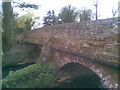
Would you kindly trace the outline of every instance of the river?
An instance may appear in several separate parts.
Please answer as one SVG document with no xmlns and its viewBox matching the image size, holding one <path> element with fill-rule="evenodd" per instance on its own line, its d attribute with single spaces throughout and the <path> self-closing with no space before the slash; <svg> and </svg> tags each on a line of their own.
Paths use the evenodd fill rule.
<svg viewBox="0 0 120 90">
<path fill-rule="evenodd" d="M 66 65 L 62 67 L 59 71 L 59 75 L 58 73 L 59 78 L 58 80 L 59 86 L 55 87 L 58 88 L 100 88 L 105 89 L 103 86 L 103 84 L 100 78 L 93 72 L 89 69 L 81 65 L 76 63 L 77 64 L 72 63 L 67 65 Z"/>
</svg>

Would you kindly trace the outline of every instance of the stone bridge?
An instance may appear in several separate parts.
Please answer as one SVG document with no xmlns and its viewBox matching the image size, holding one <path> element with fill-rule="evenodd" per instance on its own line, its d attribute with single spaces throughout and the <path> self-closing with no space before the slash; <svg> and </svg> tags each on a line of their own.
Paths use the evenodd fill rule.
<svg viewBox="0 0 120 90">
<path fill-rule="evenodd" d="M 118 31 L 119 25 L 120 23 L 119 18 L 112 18 L 108 19 L 95 21 L 85 21 L 77 23 L 69 23 L 51 26 L 44 27 L 30 31 L 25 32 L 20 34 L 15 37 L 15 40 L 22 44 L 23 43 L 30 44 L 34 44 L 39 46 L 42 47 L 40 51 L 40 57 L 34 62 L 38 63 L 42 63 L 40 62 L 45 61 L 52 63 L 53 63 L 59 68 L 60 68 L 68 63 L 78 63 L 88 68 L 99 76 L 104 83 L 105 86 L 111 88 L 117 88 L 118 86 L 119 81 L 118 80 L 118 74 L 120 70 L 120 64 L 118 61 L 118 47 L 119 43 L 118 39 L 119 35 Z"/>
</svg>

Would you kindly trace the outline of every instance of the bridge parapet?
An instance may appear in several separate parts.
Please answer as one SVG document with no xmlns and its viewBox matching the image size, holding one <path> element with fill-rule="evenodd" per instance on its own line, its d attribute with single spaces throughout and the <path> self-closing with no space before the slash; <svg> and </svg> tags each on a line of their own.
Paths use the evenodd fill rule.
<svg viewBox="0 0 120 90">
<path fill-rule="evenodd" d="M 118 37 L 120 36 L 118 33 L 118 26 L 120 22 L 119 22 L 118 18 L 112 18 L 110 19 L 106 19 L 95 21 L 87 21 L 89 22 L 84 21 L 79 23 L 69 23 L 57 25 L 45 27 L 38 29 L 30 31 L 17 35 L 16 38 L 17 41 L 21 41 L 38 44 L 39 45 L 47 45 L 50 47 L 52 47 L 67 50 L 75 52 L 82 53 L 89 56 L 94 57 L 101 59 L 107 60 L 107 61 L 120 64 L 118 61 L 118 45 L 120 44 L 118 41 Z"/>
</svg>

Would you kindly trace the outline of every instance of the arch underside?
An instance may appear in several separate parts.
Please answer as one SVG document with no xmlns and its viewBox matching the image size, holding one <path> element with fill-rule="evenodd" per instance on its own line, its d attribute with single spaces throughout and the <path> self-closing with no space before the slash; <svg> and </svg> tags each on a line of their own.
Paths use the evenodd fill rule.
<svg viewBox="0 0 120 90">
<path fill-rule="evenodd" d="M 88 60 L 82 57 L 78 56 L 71 55 L 64 52 L 62 52 L 55 50 L 51 50 L 49 49 L 46 55 L 42 54 L 43 59 L 45 60 L 49 60 L 51 63 L 51 61 L 60 68 L 66 64 L 69 63 L 73 62 L 74 63 L 78 63 L 88 68 L 98 75 L 103 83 L 105 87 L 110 88 L 117 88 L 118 86 L 118 82 L 116 82 L 113 78 L 107 71 L 108 70 L 105 70 L 103 66 L 99 64 L 94 61 Z"/>
</svg>

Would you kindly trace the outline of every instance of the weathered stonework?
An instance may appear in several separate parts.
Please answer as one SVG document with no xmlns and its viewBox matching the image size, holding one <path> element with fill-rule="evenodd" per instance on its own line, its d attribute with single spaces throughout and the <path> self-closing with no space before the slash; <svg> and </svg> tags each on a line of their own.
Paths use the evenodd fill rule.
<svg viewBox="0 0 120 90">
<path fill-rule="evenodd" d="M 118 83 L 119 82 L 114 81 L 114 79 L 108 73 L 108 71 L 107 71 L 99 65 L 96 63 L 100 63 L 114 67 L 119 67 L 120 62 L 118 60 L 118 45 L 120 44 L 118 40 L 119 36 L 119 26 L 120 22 L 118 19 L 120 18 L 113 18 L 109 19 L 94 21 L 85 21 L 78 23 L 69 23 L 51 26 L 41 28 L 26 32 L 23 33 L 16 36 L 16 40 L 18 41 L 22 41 L 36 44 L 44 46 L 43 47 L 41 51 L 41 54 L 36 63 L 40 63 L 42 61 L 41 60 L 53 63 L 57 65 L 58 67 L 62 67 L 64 64 L 72 62 L 76 62 L 81 64 L 89 68 L 93 71 L 104 81 L 106 86 L 111 87 L 117 87 Z M 110 77 L 105 77 L 108 76 Z"/>
</svg>

